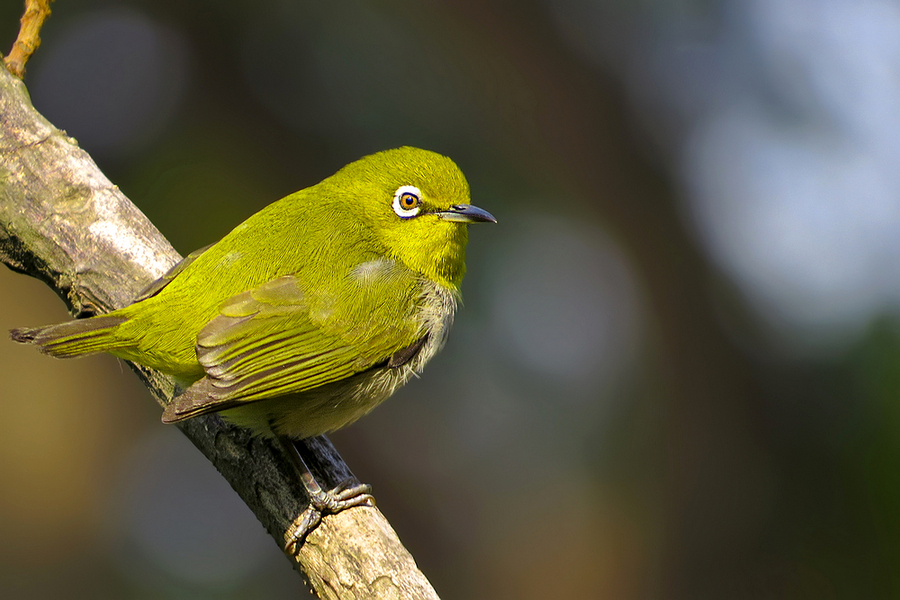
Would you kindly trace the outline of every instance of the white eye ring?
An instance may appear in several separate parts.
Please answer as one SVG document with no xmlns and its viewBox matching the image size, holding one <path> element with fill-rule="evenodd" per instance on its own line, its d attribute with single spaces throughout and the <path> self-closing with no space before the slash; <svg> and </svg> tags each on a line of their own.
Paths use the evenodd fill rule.
<svg viewBox="0 0 900 600">
<path fill-rule="evenodd" d="M 416 216 L 420 209 L 421 199 L 422 195 L 420 191 L 416 186 L 404 185 L 397 189 L 394 195 L 392 207 L 396 214 L 402 218 L 407 219 Z M 409 206 L 411 202 L 415 203 Z"/>
</svg>

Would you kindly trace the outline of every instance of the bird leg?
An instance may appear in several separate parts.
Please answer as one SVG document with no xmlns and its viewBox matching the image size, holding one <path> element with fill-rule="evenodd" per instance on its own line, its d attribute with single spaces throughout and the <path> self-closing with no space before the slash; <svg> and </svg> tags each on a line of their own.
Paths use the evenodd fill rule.
<svg viewBox="0 0 900 600">
<path fill-rule="evenodd" d="M 295 466 L 309 498 L 309 505 L 290 525 L 284 535 L 285 544 L 284 551 L 292 556 L 297 554 L 307 535 L 316 528 L 325 514 L 335 514 L 349 508 L 360 505 L 374 506 L 375 502 L 370 485 L 357 483 L 354 479 L 347 479 L 330 490 L 323 490 L 292 441 L 279 436 L 279 441 Z"/>
</svg>

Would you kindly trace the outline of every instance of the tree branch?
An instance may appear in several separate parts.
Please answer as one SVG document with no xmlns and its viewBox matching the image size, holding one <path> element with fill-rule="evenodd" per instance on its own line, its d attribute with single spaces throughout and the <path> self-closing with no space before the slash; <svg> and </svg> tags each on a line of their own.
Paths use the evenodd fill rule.
<svg viewBox="0 0 900 600">
<path fill-rule="evenodd" d="M 144 215 L 103 175 L 86 152 L 33 109 L 23 83 L 0 68 L 0 259 L 12 269 L 43 280 L 62 297 L 75 316 L 102 313 L 128 304 L 140 290 L 178 260 L 179 255 Z M 309 535 L 294 560 L 321 598 L 438 598 L 434 591 L 379 510 L 362 505 L 328 517 Z M 215 415 L 188 420 L 180 428 L 230 483 L 282 548 L 285 531 L 306 506 L 305 491 L 292 465 L 276 446 L 229 425 Z M 330 487 L 352 475 L 326 437 L 319 437 L 296 444 L 320 482 Z M 138 365 L 131 365 L 162 405 L 171 398 L 175 386 L 169 377 Z"/>
<path fill-rule="evenodd" d="M 25 0 L 25 11 L 20 21 L 20 30 L 11 50 L 8 56 L 3 59 L 6 66 L 12 74 L 21 79 L 25 72 L 25 65 L 31 55 L 39 46 L 41 42 L 39 34 L 44 21 L 51 13 L 49 5 L 52 0 Z"/>
</svg>

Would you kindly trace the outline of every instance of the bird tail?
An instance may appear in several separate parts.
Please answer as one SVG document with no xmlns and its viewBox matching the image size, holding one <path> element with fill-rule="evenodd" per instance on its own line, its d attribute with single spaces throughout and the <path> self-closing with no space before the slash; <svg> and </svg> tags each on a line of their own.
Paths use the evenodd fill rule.
<svg viewBox="0 0 900 600">
<path fill-rule="evenodd" d="M 36 328 L 18 328 L 10 331 L 11 338 L 16 342 L 37 345 L 42 352 L 58 358 L 68 358 L 113 350 L 121 345 L 115 334 L 116 328 L 128 319 L 122 316 L 100 316 Z"/>
</svg>

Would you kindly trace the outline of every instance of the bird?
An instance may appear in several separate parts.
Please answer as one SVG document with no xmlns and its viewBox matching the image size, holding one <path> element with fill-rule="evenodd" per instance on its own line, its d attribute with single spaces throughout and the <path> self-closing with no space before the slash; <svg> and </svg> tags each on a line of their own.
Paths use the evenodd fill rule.
<svg viewBox="0 0 900 600">
<path fill-rule="evenodd" d="M 421 371 L 446 342 L 461 295 L 469 223 L 497 223 L 490 213 L 471 204 L 468 182 L 453 160 L 435 152 L 407 146 L 374 153 L 350 163 L 319 183 L 286 196 L 255 213 L 214 244 L 189 254 L 126 306 L 105 314 L 43 327 L 14 329 L 9 333 L 14 341 L 35 345 L 43 352 L 60 359 L 105 352 L 173 376 L 180 391 L 165 408 L 161 420 L 172 424 L 215 411 L 226 421 L 283 444 L 335 431 L 365 415 Z M 344 483 L 326 492 L 316 483 L 302 459 L 293 452 L 312 504 L 286 534 L 286 550 L 295 551 L 307 533 L 328 513 L 371 500 L 370 486 Z"/>
</svg>

